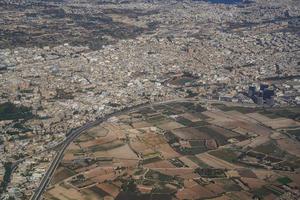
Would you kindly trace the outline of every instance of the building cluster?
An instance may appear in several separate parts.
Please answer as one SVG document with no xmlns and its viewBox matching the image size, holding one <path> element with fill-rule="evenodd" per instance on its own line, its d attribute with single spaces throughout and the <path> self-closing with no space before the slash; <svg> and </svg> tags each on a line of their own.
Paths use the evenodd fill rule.
<svg viewBox="0 0 300 200">
<path fill-rule="evenodd" d="M 249 86 L 248 95 L 256 104 L 261 105 L 262 105 L 266 104 L 270 106 L 273 106 L 275 102 L 274 103 L 274 98 L 275 94 L 274 89 L 270 89 L 268 84 L 260 84 L 260 87 L 258 91 L 256 88 L 256 86 Z"/>
<path fill-rule="evenodd" d="M 99 14 L 98 10 L 105 9 L 106 13 L 112 12 L 117 9 L 116 13 L 108 14 L 116 24 L 124 23 L 128 27 L 139 27 L 146 32 L 123 39 L 115 38 L 113 43 L 103 44 L 98 50 L 82 43 L 78 44 L 68 43 L 69 35 L 60 36 L 50 33 L 39 37 L 40 41 L 44 38 L 62 38 L 59 44 L 36 46 L 23 43 L 7 48 L 0 48 L 0 107 L 8 101 L 18 108 L 22 106 L 30 109 L 31 118 L 6 119 L 0 119 L 0 182 L 8 182 L 3 197 L 15 196 L 22 199 L 29 197 L 37 186 L 55 153 L 56 147 L 63 142 L 68 132 L 86 123 L 118 110 L 146 103 L 193 97 L 209 101 L 225 101 L 247 103 L 267 104 L 277 106 L 300 105 L 300 85 L 298 52 L 300 45 L 300 39 L 290 23 L 294 26 L 295 16 L 299 15 L 300 11 L 296 6 L 289 6 L 289 17 L 283 17 L 289 2 L 280 2 L 277 7 L 271 6 L 269 1 L 261 1 L 240 7 L 232 5 L 212 4 L 202 2 L 188 1 L 173 3 L 169 1 L 149 3 L 142 1 L 89 6 L 84 1 L 74 6 L 71 2 L 57 3 L 49 3 L 53 7 L 58 6 L 67 11 L 75 9 L 74 13 L 81 14 L 76 8 L 78 6 L 94 15 Z M 4 35 L 18 32 L 17 27 L 10 24 L 29 22 L 38 24 L 30 29 L 39 32 L 39 27 L 47 28 L 39 18 L 34 16 L 26 3 L 17 13 L 14 9 L 22 6 L 22 2 L 1 8 L 0 18 L 10 22 L 0 27 L 8 31 Z M 265 82 L 274 87 L 273 92 L 270 88 L 261 88 L 247 96 L 245 92 L 251 84 Z M 117 32 L 106 31 L 102 38 L 89 38 L 96 43 L 107 38 L 113 38 Z M 8 179 L 4 181 L 7 170 L 2 167 L 8 163 L 15 164 Z M 87 31 L 88 28 L 78 22 L 78 27 L 67 31 Z M 68 22 L 69 18 L 58 20 L 50 14 L 47 19 Z M 143 13 L 133 17 L 132 11 L 139 10 Z M 85 37 L 76 32 L 76 38 Z"/>
</svg>

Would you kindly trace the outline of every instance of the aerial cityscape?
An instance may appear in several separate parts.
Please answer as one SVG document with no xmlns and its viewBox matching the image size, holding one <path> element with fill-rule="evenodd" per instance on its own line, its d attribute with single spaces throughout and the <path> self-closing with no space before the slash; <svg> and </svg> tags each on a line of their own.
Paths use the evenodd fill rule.
<svg viewBox="0 0 300 200">
<path fill-rule="evenodd" d="M 0 0 L 0 200 L 109 200 L 113 199 L 126 200 L 211 199 L 215 200 L 264 199 L 300 200 L 300 0 Z"/>
</svg>

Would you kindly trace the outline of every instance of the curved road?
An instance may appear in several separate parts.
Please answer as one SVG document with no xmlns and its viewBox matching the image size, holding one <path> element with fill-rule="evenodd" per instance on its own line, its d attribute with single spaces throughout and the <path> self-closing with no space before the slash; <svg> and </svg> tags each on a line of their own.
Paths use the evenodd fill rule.
<svg viewBox="0 0 300 200">
<path fill-rule="evenodd" d="M 128 110 L 133 110 L 138 108 L 142 108 L 149 103 L 144 103 L 146 104 L 143 104 L 127 108 L 121 110 L 107 115 L 104 117 L 96 120 L 96 121 L 88 123 L 77 129 L 68 134 L 66 138 L 61 145 L 61 146 L 55 157 L 51 163 L 47 171 L 44 175 L 38 187 L 35 191 L 31 198 L 31 200 L 39 200 L 41 197 L 44 191 L 47 187 L 50 182 L 53 175 L 60 162 L 63 158 L 64 152 L 71 142 L 77 138 L 80 134 L 93 127 L 98 125 L 115 115 L 119 115 L 123 113 L 130 111 Z"/>
<path fill-rule="evenodd" d="M 44 175 L 41 181 L 39 186 L 31 198 L 31 200 L 37 200 L 41 198 L 41 196 L 48 185 L 55 171 L 63 157 L 64 153 L 64 152 L 71 142 L 83 132 L 92 127 L 96 125 L 101 123 L 104 120 L 97 120 L 97 121 L 87 124 L 77 129 L 69 134 L 65 140 L 63 144 L 53 160 L 50 166 L 47 171 Z"/>
</svg>

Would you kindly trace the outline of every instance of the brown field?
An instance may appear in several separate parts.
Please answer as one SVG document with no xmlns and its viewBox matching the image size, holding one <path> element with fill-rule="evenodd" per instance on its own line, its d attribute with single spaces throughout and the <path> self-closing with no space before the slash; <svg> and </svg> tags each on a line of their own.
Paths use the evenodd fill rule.
<svg viewBox="0 0 300 200">
<path fill-rule="evenodd" d="M 97 127 L 92 128 L 87 131 L 87 134 L 96 138 L 99 137 L 105 137 L 108 133 L 109 132 L 105 127 L 101 126 L 97 126 Z"/>
<path fill-rule="evenodd" d="M 237 122 L 232 120 L 230 121 L 217 121 L 215 120 L 211 122 L 212 124 L 220 126 L 227 129 L 233 130 L 237 128 L 241 128 L 236 124 Z"/>
<path fill-rule="evenodd" d="M 269 127 L 274 128 L 272 129 L 277 129 L 289 127 L 299 127 L 300 125 L 300 123 L 291 119 L 285 118 L 279 117 L 281 118 L 272 119 L 261 114 L 257 113 L 249 113 L 251 114 L 246 114 L 249 116 L 264 124 Z"/>
<path fill-rule="evenodd" d="M 266 125 L 272 127 L 274 129 L 279 129 L 291 127 L 300 127 L 300 123 L 291 119 L 283 118 L 279 118 L 277 119 L 273 119 L 267 122 L 265 122 Z"/>
<path fill-rule="evenodd" d="M 242 115 L 236 112 L 228 112 L 228 114 L 220 111 L 205 111 L 207 112 L 203 112 L 203 114 L 209 117 L 215 119 L 209 122 L 211 123 L 228 129 L 233 129 L 240 128 L 243 130 L 247 130 L 248 133 L 253 134 L 257 134 L 262 135 L 271 134 L 271 130 L 260 125 L 256 123 L 254 119 L 248 119 L 252 117 L 249 113 L 249 117 L 241 116 Z M 229 114 L 234 113 L 233 116 Z"/>
<path fill-rule="evenodd" d="M 115 134 L 117 138 L 122 139 L 122 138 L 126 138 L 124 130 L 130 129 L 132 128 L 129 124 L 125 124 L 121 123 L 120 124 L 110 123 L 106 123 L 102 126 L 110 132 L 108 133 L 112 133 Z"/>
<path fill-rule="evenodd" d="M 113 167 L 96 167 L 84 173 L 85 177 L 88 178 L 92 178 L 94 177 L 103 175 L 111 173 L 114 171 Z"/>
<path fill-rule="evenodd" d="M 201 154 L 195 155 L 205 163 L 215 168 L 228 169 L 235 169 L 240 167 L 238 166 L 228 162 L 215 157 L 207 153 L 203 153 Z"/>
<path fill-rule="evenodd" d="M 181 156 L 180 155 L 180 154 L 173 150 L 169 145 L 170 144 L 163 144 L 161 145 L 155 149 L 158 150 L 165 159 L 169 159 L 177 157 Z"/>
<path fill-rule="evenodd" d="M 126 132 L 129 138 L 132 139 L 136 139 L 138 135 L 141 135 L 141 133 L 140 129 L 126 129 Z"/>
<path fill-rule="evenodd" d="M 142 152 L 146 150 L 147 149 L 149 148 L 143 144 L 145 143 L 141 142 L 138 138 L 137 140 L 131 141 L 131 145 L 132 149 L 133 149 L 137 152 Z"/>
<path fill-rule="evenodd" d="M 273 119 L 271 119 L 268 117 L 259 113 L 255 113 L 257 112 L 253 113 L 249 113 L 245 115 L 248 116 L 253 119 L 262 123 L 264 123 L 264 122 L 272 120 Z"/>
<path fill-rule="evenodd" d="M 115 198 L 116 198 L 120 191 L 120 188 L 119 188 L 114 185 L 107 183 L 100 183 L 102 184 L 97 184 L 96 187 L 97 187 L 109 194 L 111 196 Z"/>
<path fill-rule="evenodd" d="M 264 180 L 262 179 L 271 178 L 269 177 L 273 176 L 277 174 L 273 171 L 262 169 L 254 169 L 252 170 L 258 178 Z"/>
<path fill-rule="evenodd" d="M 250 118 L 236 111 L 230 111 L 226 112 L 220 111 L 205 111 L 207 112 L 203 112 L 203 114 L 213 119 L 209 122 L 218 126 L 221 126 L 228 129 L 233 129 L 238 127 L 242 127 L 246 126 L 247 127 L 252 124 L 256 124 L 255 120 L 253 120 Z"/>
<path fill-rule="evenodd" d="M 122 141 L 117 139 L 109 142 L 104 143 L 100 145 L 97 144 L 97 145 L 90 146 L 89 148 L 83 149 L 85 152 L 90 154 L 101 151 L 107 151 L 124 145 L 124 141 Z"/>
<path fill-rule="evenodd" d="M 80 146 L 83 148 L 88 148 L 93 146 L 100 145 L 111 142 L 117 139 L 117 137 L 115 133 L 113 132 L 109 132 L 106 136 L 96 139 L 91 140 L 84 142 L 80 142 Z"/>
<path fill-rule="evenodd" d="M 47 191 L 48 195 L 55 199 L 66 200 L 73 200 L 75 196 L 77 200 L 84 200 L 86 199 L 84 195 L 77 190 L 71 187 L 68 188 L 57 185 L 51 189 Z M 95 200 L 97 200 L 97 198 L 92 199 Z"/>
<path fill-rule="evenodd" d="M 211 129 L 215 131 L 219 134 L 222 135 L 227 138 L 231 138 L 239 136 L 240 135 L 236 133 L 229 130 L 227 130 L 223 128 L 215 126 L 210 126 Z"/>
<path fill-rule="evenodd" d="M 98 151 L 93 153 L 94 156 L 98 158 L 100 157 L 107 158 L 113 158 L 114 162 L 114 163 L 104 163 L 103 167 L 104 166 L 109 166 L 118 165 L 126 167 L 132 166 L 136 166 L 138 159 L 137 155 L 132 151 L 128 145 L 129 144 L 126 144 L 121 146 L 105 151 Z M 118 159 L 120 161 L 117 163 L 115 163 Z"/>
<path fill-rule="evenodd" d="M 225 112 L 228 116 L 229 115 L 238 120 L 247 121 L 251 123 L 256 123 L 258 122 L 254 119 L 250 117 L 246 114 L 244 114 L 234 110 Z"/>
<path fill-rule="evenodd" d="M 151 168 L 149 169 L 154 168 L 175 168 L 175 166 L 173 164 L 166 160 L 162 160 L 162 161 L 155 162 L 144 165 L 145 168 Z"/>
<path fill-rule="evenodd" d="M 67 150 L 70 151 L 76 151 L 80 150 L 80 146 L 77 144 L 73 142 L 69 145 L 69 146 Z"/>
<path fill-rule="evenodd" d="M 59 167 L 55 172 L 55 174 L 52 180 L 51 179 L 51 184 L 54 185 L 61 181 L 63 181 L 63 180 L 76 174 L 76 173 L 68 169 L 63 167 Z"/>
<path fill-rule="evenodd" d="M 124 120 L 128 120 L 132 117 L 126 114 L 122 114 L 122 115 L 117 116 L 118 119 L 122 121 Z"/>
<path fill-rule="evenodd" d="M 209 199 L 211 200 L 233 200 L 231 198 L 225 195 L 223 195 L 218 197 L 212 198 Z"/>
<path fill-rule="evenodd" d="M 110 172 L 112 173 L 107 173 L 102 175 L 94 176 L 91 178 L 91 182 L 92 181 L 96 183 L 102 183 L 106 181 L 111 181 L 117 178 L 117 174 L 116 176 L 115 172 Z"/>
<path fill-rule="evenodd" d="M 249 193 L 245 191 L 238 191 L 234 192 L 231 192 L 226 194 L 226 196 L 227 196 L 232 200 L 253 200 L 253 194 Z"/>
<path fill-rule="evenodd" d="M 93 137 L 87 134 L 85 133 L 87 132 L 83 133 L 82 133 L 79 138 L 76 139 L 75 142 L 83 142 L 88 141 L 94 139 Z"/>
<path fill-rule="evenodd" d="M 256 134 L 261 135 L 268 135 L 272 134 L 272 130 L 268 128 L 267 128 L 255 123 L 251 123 L 244 121 L 236 121 L 234 124 L 235 127 L 234 130 L 240 130 L 245 133 L 245 132 L 249 134 L 250 135 Z M 223 126 L 223 124 L 219 124 L 219 126 Z"/>
<path fill-rule="evenodd" d="M 240 175 L 237 170 L 229 170 L 225 172 L 225 173 L 227 177 L 236 178 L 240 178 Z"/>
<path fill-rule="evenodd" d="M 251 135 L 249 134 L 250 132 L 248 130 L 240 127 L 238 127 L 234 129 L 230 129 L 242 135 Z"/>
<path fill-rule="evenodd" d="M 194 169 L 198 168 L 198 165 L 185 156 L 181 156 L 183 157 L 179 157 L 179 161 L 180 159 L 183 163 L 191 168 L 195 168 Z"/>
<path fill-rule="evenodd" d="M 187 179 L 184 183 L 185 188 L 182 190 L 180 190 L 176 193 L 176 197 L 179 199 L 193 199 L 210 198 L 216 196 L 215 194 L 204 187 L 197 184 L 195 181 L 191 180 L 187 181 Z"/>
<path fill-rule="evenodd" d="M 206 188 L 210 191 L 216 194 L 220 194 L 226 192 L 223 188 L 222 184 L 216 183 L 211 183 L 205 186 L 205 188 Z"/>
<path fill-rule="evenodd" d="M 161 124 L 160 124 L 156 127 L 158 127 L 164 130 L 172 130 L 184 127 L 183 125 L 177 122 L 173 121 L 165 123 Z"/>
<path fill-rule="evenodd" d="M 74 156 L 73 152 L 68 152 L 68 150 L 67 150 L 64 155 L 63 160 L 64 161 L 68 161 L 66 162 L 71 161 L 77 158 L 78 157 Z"/>
<path fill-rule="evenodd" d="M 89 187 L 91 187 L 95 185 L 96 183 L 96 181 L 92 179 L 86 179 L 88 180 L 84 180 L 83 182 L 77 183 L 75 182 L 71 185 L 74 187 L 82 191 L 83 190 Z M 70 182 L 69 184 L 71 184 Z"/>
<path fill-rule="evenodd" d="M 152 187 L 150 186 L 141 185 L 137 185 L 138 190 L 142 193 L 150 193 L 152 191 Z"/>
<path fill-rule="evenodd" d="M 205 146 L 208 147 L 206 148 L 210 150 L 217 149 L 218 145 L 216 141 L 217 140 L 211 139 L 210 140 L 206 140 L 205 142 Z"/>
<path fill-rule="evenodd" d="M 79 168 L 75 170 L 77 174 L 78 173 L 83 173 L 92 169 L 96 168 L 97 166 L 98 165 L 94 164 L 92 165 L 91 165 Z"/>
<path fill-rule="evenodd" d="M 154 156 L 152 155 L 157 155 L 157 156 L 161 154 L 159 153 L 155 150 L 150 148 L 146 148 L 148 149 L 144 149 L 140 151 L 138 151 L 139 155 L 144 159 L 148 159 L 149 158 Z"/>
<path fill-rule="evenodd" d="M 188 128 L 181 128 L 173 130 L 172 129 L 172 133 L 179 137 L 180 138 L 186 140 L 202 140 L 211 139 L 211 137 L 207 134 L 196 129 L 197 128 L 190 127 L 186 127 Z"/>
<path fill-rule="evenodd" d="M 193 122 L 197 122 L 202 121 L 199 117 L 191 113 L 186 113 L 179 115 Z"/>
<path fill-rule="evenodd" d="M 170 119 L 165 118 L 161 119 L 157 119 L 154 117 L 150 118 L 149 117 L 147 122 L 151 124 L 153 125 L 151 126 L 158 126 L 162 124 L 165 124 L 173 121 Z"/>
<path fill-rule="evenodd" d="M 136 129 L 147 127 L 151 127 L 153 125 L 145 121 L 139 121 L 137 122 L 132 123 L 132 127 Z"/>
<path fill-rule="evenodd" d="M 120 167 L 120 166 L 129 168 L 130 167 L 137 167 L 138 165 L 138 160 L 128 159 L 114 159 L 114 161 L 113 166 L 116 167 Z"/>
<path fill-rule="evenodd" d="M 200 176 L 198 174 L 194 173 L 194 169 L 190 168 L 153 168 L 153 170 L 158 171 L 164 174 L 172 176 L 179 176 L 186 179 L 190 179 L 199 178 Z"/>
<path fill-rule="evenodd" d="M 163 137 L 163 136 L 157 134 L 153 132 L 149 133 L 146 133 L 139 137 L 142 142 L 144 143 L 144 145 L 150 148 L 153 148 L 154 147 L 162 144 L 166 144 L 166 142 Z"/>
<path fill-rule="evenodd" d="M 244 168 L 242 169 L 238 169 L 238 172 L 241 177 L 250 178 L 257 178 L 257 177 L 253 171 L 249 169 Z"/>
<path fill-rule="evenodd" d="M 251 189 L 256 189 L 260 188 L 265 185 L 266 185 L 266 182 L 263 180 L 255 178 L 251 178 L 241 177 L 241 181 Z"/>
<path fill-rule="evenodd" d="M 231 115 L 228 115 L 221 111 L 204 111 L 206 112 L 202 112 L 202 114 L 208 117 L 214 119 L 210 121 L 211 123 L 215 124 L 214 122 L 218 123 L 219 122 L 232 122 L 236 121 L 229 116 Z"/>
<path fill-rule="evenodd" d="M 136 154 L 129 148 L 128 144 L 125 144 L 125 145 L 106 151 L 106 152 L 108 156 L 108 157 L 119 158 L 126 159 L 130 159 L 137 160 L 138 158 Z"/>
<path fill-rule="evenodd" d="M 142 152 L 138 152 L 141 153 L 142 153 L 142 155 L 143 159 L 147 159 L 160 156 L 160 152 L 157 152 L 156 150 L 148 148 L 149 149 L 147 149 Z"/>
<path fill-rule="evenodd" d="M 277 140 L 277 143 L 281 149 L 282 149 L 293 155 L 298 156 L 300 155 L 300 143 L 298 141 L 290 139 L 291 138 L 283 138 L 285 139 L 281 139 Z"/>
<path fill-rule="evenodd" d="M 265 143 L 270 140 L 269 136 L 267 135 L 264 136 L 264 135 L 260 136 L 259 136 L 253 139 L 250 139 L 242 141 L 236 144 L 236 145 L 241 147 L 245 147 L 250 146 L 248 147 L 254 148 Z"/>
<path fill-rule="evenodd" d="M 131 128 L 133 127 L 128 124 L 121 123 L 119 124 L 114 124 L 114 128 L 118 128 L 116 129 L 123 131 L 124 130 L 133 129 Z M 122 133 L 123 135 L 123 132 Z"/>
<path fill-rule="evenodd" d="M 272 132 L 272 130 L 268 128 L 262 126 L 258 124 L 253 123 L 241 122 L 237 124 L 238 126 L 247 130 L 250 132 L 260 135 L 270 135 Z"/>
<path fill-rule="evenodd" d="M 85 198 L 86 200 L 101 199 L 103 198 L 102 194 L 98 193 L 100 192 L 95 191 L 93 187 L 91 188 L 86 188 L 82 190 L 79 191 L 87 197 Z"/>
<path fill-rule="evenodd" d="M 264 197 L 264 200 L 273 200 L 277 198 L 277 196 L 271 193 L 272 194 L 268 194 L 268 195 Z"/>
</svg>

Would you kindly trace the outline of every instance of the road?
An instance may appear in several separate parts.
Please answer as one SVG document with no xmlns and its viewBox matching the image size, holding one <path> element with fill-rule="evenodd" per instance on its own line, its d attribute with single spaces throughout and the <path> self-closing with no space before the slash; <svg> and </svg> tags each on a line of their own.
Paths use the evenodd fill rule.
<svg viewBox="0 0 300 200">
<path fill-rule="evenodd" d="M 46 188 L 50 182 L 51 178 L 63 157 L 64 153 L 64 152 L 71 142 L 83 132 L 96 125 L 101 123 L 104 120 L 97 120 L 97 121 L 87 124 L 77 129 L 70 134 L 69 135 L 65 140 L 63 144 L 53 160 L 51 164 L 46 173 L 45 173 L 39 186 L 32 197 L 31 198 L 32 200 L 36 200 L 40 199 L 41 196 Z"/>
<path fill-rule="evenodd" d="M 127 112 L 130 110 L 132 110 L 146 106 L 148 104 L 141 104 L 143 105 L 139 105 L 132 107 L 123 109 L 123 110 L 115 112 L 116 113 L 109 114 L 102 118 L 98 119 L 95 121 L 88 123 L 77 129 L 68 134 L 66 138 L 62 144 L 55 157 L 51 163 L 47 171 L 44 175 L 38 187 L 35 191 L 31 198 L 31 200 L 39 200 L 41 197 L 44 191 L 47 187 L 50 182 L 53 175 L 55 171 L 63 157 L 65 151 L 72 141 L 76 139 L 80 134 L 93 127 L 98 125 L 115 115 L 119 115 L 123 113 Z"/>
<path fill-rule="evenodd" d="M 41 181 L 39 186 L 35 191 L 31 198 L 31 200 L 39 200 L 50 182 L 53 175 L 55 171 L 63 157 L 65 151 L 72 141 L 76 139 L 80 134 L 93 127 L 98 125 L 113 116 L 122 114 L 127 112 L 130 110 L 140 109 L 149 105 L 148 103 L 140 105 L 139 105 L 132 107 L 126 108 L 108 115 L 95 121 L 88 123 L 77 129 L 68 134 L 66 138 L 61 145 L 60 148 L 55 157 L 51 163 L 47 171 L 44 175 Z M 175 100 L 171 100 L 163 102 L 159 102 L 151 104 L 152 105 L 156 105 L 169 103 L 174 102 L 186 102 L 195 101 L 196 99 L 179 99 Z M 225 102 L 213 100 L 204 100 L 204 102 L 217 103 L 227 103 L 229 102 Z M 202 101 L 198 99 L 196 101 L 200 102 Z"/>
</svg>

